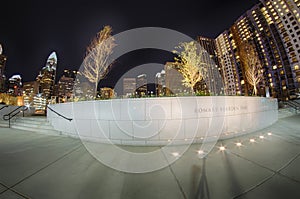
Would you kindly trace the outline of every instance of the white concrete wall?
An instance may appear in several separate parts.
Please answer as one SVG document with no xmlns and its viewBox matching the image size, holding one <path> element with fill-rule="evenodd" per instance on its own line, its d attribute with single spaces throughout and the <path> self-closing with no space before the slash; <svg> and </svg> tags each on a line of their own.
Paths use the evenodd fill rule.
<svg viewBox="0 0 300 199">
<path fill-rule="evenodd" d="M 220 137 L 221 138 L 232 137 L 262 129 L 276 122 L 278 118 L 277 99 L 256 97 L 225 96 L 209 97 L 205 96 L 203 97 L 173 97 L 151 98 L 123 99 L 119 99 L 95 101 L 89 101 L 51 105 L 51 108 L 63 115 L 74 119 L 70 122 L 60 117 L 51 111 L 47 110 L 47 115 L 48 119 L 55 129 L 67 135 L 78 137 L 85 140 L 100 142 L 110 142 L 118 144 L 135 145 L 163 145 L 171 142 L 181 144 L 187 142 L 201 142 L 205 139 Z"/>
</svg>

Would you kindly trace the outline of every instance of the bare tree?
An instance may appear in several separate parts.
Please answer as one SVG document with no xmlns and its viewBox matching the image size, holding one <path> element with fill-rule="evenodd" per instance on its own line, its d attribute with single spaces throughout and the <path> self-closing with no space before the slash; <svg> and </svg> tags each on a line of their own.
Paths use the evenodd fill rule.
<svg viewBox="0 0 300 199">
<path fill-rule="evenodd" d="M 91 42 L 87 49 L 86 56 L 83 62 L 83 70 L 81 74 L 91 82 L 94 86 L 94 96 L 96 96 L 97 88 L 99 81 L 105 77 L 109 71 L 110 64 L 108 63 L 109 61 L 109 57 L 113 52 L 113 48 L 116 46 L 114 37 L 110 34 L 112 34 L 112 28 L 109 26 L 105 26 L 97 35 Z"/>
<path fill-rule="evenodd" d="M 174 48 L 179 50 L 172 51 L 179 56 L 175 58 L 175 62 L 179 67 L 178 71 L 183 75 L 183 81 L 182 79 L 183 85 L 184 85 L 190 88 L 192 92 L 194 92 L 194 88 L 197 83 L 203 80 L 207 75 L 207 67 L 208 63 L 206 61 L 206 52 L 196 41 L 192 41 L 190 42 L 186 42 L 180 43 L 180 45 Z"/>
<path fill-rule="evenodd" d="M 239 52 L 241 61 L 243 65 L 244 69 L 244 73 L 247 81 L 249 84 L 253 86 L 254 94 L 256 97 L 257 93 L 257 87 L 259 83 L 262 79 L 263 78 L 263 74 L 261 71 L 262 66 L 256 51 L 255 52 L 254 46 L 248 43 L 243 43 Z"/>
</svg>

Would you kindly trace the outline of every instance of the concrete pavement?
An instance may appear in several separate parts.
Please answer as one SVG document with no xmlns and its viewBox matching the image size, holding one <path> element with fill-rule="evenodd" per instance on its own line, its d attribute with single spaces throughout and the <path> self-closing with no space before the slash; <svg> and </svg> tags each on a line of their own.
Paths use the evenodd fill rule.
<svg viewBox="0 0 300 199">
<path fill-rule="evenodd" d="M 200 159 L 197 153 L 200 145 L 196 144 L 192 145 L 186 153 L 174 163 L 167 167 L 157 171 L 141 174 L 134 174 L 119 172 L 100 163 L 88 152 L 79 140 L 67 137 L 51 136 L 13 129 L 0 128 L 0 199 L 19 198 L 47 199 L 58 198 L 106 198 L 110 199 L 127 198 L 149 198 L 153 199 L 160 198 L 166 199 L 187 198 L 289 198 L 300 198 L 300 114 L 289 117 L 280 119 L 277 123 L 262 131 L 247 135 L 226 140 L 219 141 L 206 158 Z M 219 146 L 224 146 L 227 150 L 219 151 Z M 132 150 L 144 150 L 133 146 Z M 240 142 L 243 146 L 237 146 L 236 142 Z M 250 142 L 250 139 L 255 139 L 255 142 Z"/>
</svg>

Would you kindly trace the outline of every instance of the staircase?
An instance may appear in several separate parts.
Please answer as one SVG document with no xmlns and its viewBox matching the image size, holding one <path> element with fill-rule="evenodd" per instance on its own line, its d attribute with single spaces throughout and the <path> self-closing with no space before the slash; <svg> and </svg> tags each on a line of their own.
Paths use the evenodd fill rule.
<svg viewBox="0 0 300 199">
<path fill-rule="evenodd" d="M 278 118 L 283 118 L 291 116 L 297 114 L 297 113 L 293 108 L 289 108 L 290 107 L 286 108 L 282 108 L 278 109 Z"/>
<path fill-rule="evenodd" d="M 34 132 L 51 135 L 61 135 L 61 133 L 60 132 L 55 130 L 47 120 L 48 119 L 44 116 L 29 116 L 25 117 L 17 117 L 11 124 L 11 128 L 16 129 Z"/>
</svg>

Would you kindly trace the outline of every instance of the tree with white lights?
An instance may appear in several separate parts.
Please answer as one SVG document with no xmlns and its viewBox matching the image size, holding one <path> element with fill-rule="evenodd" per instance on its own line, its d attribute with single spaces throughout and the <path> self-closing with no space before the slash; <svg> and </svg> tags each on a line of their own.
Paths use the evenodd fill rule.
<svg viewBox="0 0 300 199">
<path fill-rule="evenodd" d="M 179 67 L 178 71 L 182 74 L 183 78 L 183 85 L 190 88 L 193 93 L 195 92 L 195 85 L 199 82 L 205 79 L 207 75 L 207 69 L 208 65 L 206 57 L 207 53 L 196 41 L 192 41 L 190 42 L 185 42 L 178 44 L 180 45 L 174 48 L 178 50 L 173 51 L 173 53 L 177 54 L 178 57 L 175 57 L 175 62 Z"/>
<path fill-rule="evenodd" d="M 114 37 L 110 34 L 112 34 L 112 30 L 111 26 L 105 26 L 96 36 L 91 42 L 87 49 L 86 56 L 83 62 L 83 71 L 80 73 L 86 78 L 95 86 L 94 91 L 95 96 L 96 96 L 97 88 L 99 81 L 105 77 L 109 71 L 109 67 L 112 65 L 108 63 L 109 61 L 109 57 L 113 52 L 113 48 L 116 46 Z"/>
<path fill-rule="evenodd" d="M 256 96 L 257 94 L 257 87 L 259 83 L 263 79 L 262 68 L 261 63 L 257 54 L 254 48 L 254 46 L 248 43 L 244 43 L 241 48 L 239 52 L 242 64 L 243 64 L 245 76 L 248 83 L 253 86 L 254 95 Z"/>
</svg>

